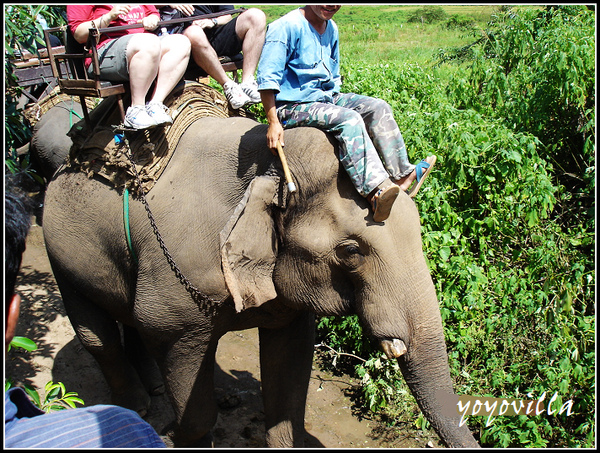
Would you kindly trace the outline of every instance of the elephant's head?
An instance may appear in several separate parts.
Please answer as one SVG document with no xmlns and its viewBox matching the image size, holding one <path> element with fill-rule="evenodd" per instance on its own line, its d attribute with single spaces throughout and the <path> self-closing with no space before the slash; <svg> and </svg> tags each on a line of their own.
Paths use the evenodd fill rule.
<svg viewBox="0 0 600 453">
<path fill-rule="evenodd" d="M 252 182 L 222 236 L 222 257 L 226 281 L 239 311 L 275 298 L 289 306 L 323 315 L 340 315 L 357 314 L 365 331 L 379 340 L 388 356 L 398 358 L 403 374 L 424 413 L 444 442 L 449 446 L 466 447 L 478 446 L 466 425 L 460 427 L 449 369 L 440 313 L 433 283 L 423 254 L 419 216 L 414 201 L 401 192 L 386 223 L 374 223 L 367 201 L 357 193 L 335 155 L 336 148 L 321 131 L 311 128 L 286 130 L 286 154 L 298 191 L 289 195 L 279 174 L 259 176 Z"/>
</svg>

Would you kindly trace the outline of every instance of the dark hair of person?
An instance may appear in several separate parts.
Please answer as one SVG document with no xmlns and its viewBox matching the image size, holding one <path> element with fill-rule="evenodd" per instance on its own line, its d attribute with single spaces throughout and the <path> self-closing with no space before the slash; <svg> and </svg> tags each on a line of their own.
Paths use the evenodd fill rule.
<svg viewBox="0 0 600 453">
<path fill-rule="evenodd" d="M 8 304 L 14 294 L 16 281 L 26 244 L 26 240 L 31 224 L 31 202 L 25 195 L 13 186 L 7 184 L 5 191 L 5 300 L 5 304 Z"/>
</svg>

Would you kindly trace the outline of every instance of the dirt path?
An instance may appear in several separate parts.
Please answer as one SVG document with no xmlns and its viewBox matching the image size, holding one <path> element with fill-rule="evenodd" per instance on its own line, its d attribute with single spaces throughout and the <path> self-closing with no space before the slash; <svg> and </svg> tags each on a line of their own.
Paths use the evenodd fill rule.
<svg viewBox="0 0 600 453">
<path fill-rule="evenodd" d="M 109 402 L 108 388 L 96 363 L 80 344 L 65 314 L 61 299 L 46 256 L 41 226 L 32 225 L 17 287 L 23 301 L 17 335 L 28 337 L 38 344 L 39 349 L 33 353 L 15 349 L 9 353 L 6 362 L 6 376 L 12 378 L 17 385 L 29 384 L 40 390 L 50 380 L 64 383 L 67 390 L 77 392 L 87 406 Z M 215 447 L 251 448 L 264 446 L 264 419 L 260 389 L 260 378 L 257 328 L 244 331 L 228 333 L 220 342 L 217 354 L 216 389 L 220 409 L 217 423 L 214 429 Z M 374 422 L 354 417 L 350 398 L 343 393 L 355 383 L 351 378 L 332 377 L 314 365 L 310 383 L 306 413 L 307 447 L 344 448 L 369 447 L 424 447 L 429 440 L 411 434 L 402 440 L 394 439 L 391 443 L 384 439 L 374 439 L 372 433 Z M 152 405 L 146 418 L 159 433 L 174 417 L 166 396 L 152 397 Z"/>
</svg>

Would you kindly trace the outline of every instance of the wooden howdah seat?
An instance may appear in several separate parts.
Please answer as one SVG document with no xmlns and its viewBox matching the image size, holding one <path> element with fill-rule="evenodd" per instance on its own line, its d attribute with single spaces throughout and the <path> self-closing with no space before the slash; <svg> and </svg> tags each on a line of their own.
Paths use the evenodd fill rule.
<svg viewBox="0 0 600 453">
<path fill-rule="evenodd" d="M 92 128 L 88 110 L 85 101 L 85 97 L 104 98 L 111 96 L 117 96 L 122 120 L 125 116 L 125 110 L 122 96 L 128 91 L 129 84 L 115 83 L 101 79 L 97 50 L 100 34 L 113 31 L 119 31 L 131 28 L 142 28 L 142 24 L 127 25 L 97 29 L 91 27 L 87 44 L 84 46 L 76 41 L 67 25 L 45 29 L 44 36 L 47 48 L 47 54 L 53 75 L 62 93 L 80 98 L 85 120 L 88 127 Z M 221 62 L 226 72 L 233 72 L 234 80 L 238 81 L 238 70 L 242 69 L 243 58 L 241 53 L 233 57 L 221 57 Z M 232 10 L 159 22 L 159 26 L 207 18 L 212 18 L 227 14 L 237 14 L 243 12 L 245 8 Z M 53 48 L 50 39 L 50 35 L 56 33 L 63 33 L 64 48 Z M 87 58 L 91 58 L 91 74 L 84 68 L 84 63 Z"/>
<path fill-rule="evenodd" d="M 27 97 L 28 101 L 34 103 L 39 101 L 43 97 L 47 95 L 56 87 L 57 83 L 52 71 L 49 60 L 47 48 L 38 49 L 36 54 L 24 51 L 15 58 L 11 58 L 10 61 L 14 66 L 14 73 L 17 79 L 17 84 L 24 89 L 21 93 Z M 52 52 L 64 52 L 64 46 L 56 46 L 52 48 Z"/>
<path fill-rule="evenodd" d="M 44 30 L 45 39 L 50 63 L 53 73 L 62 92 L 68 95 L 79 96 L 86 123 L 91 130 L 89 114 L 85 101 L 85 97 L 105 98 L 114 95 L 118 96 L 118 103 L 122 119 L 126 116 L 122 96 L 126 91 L 124 84 L 111 82 L 100 79 L 100 74 L 97 50 L 97 45 L 99 37 L 98 29 L 91 29 L 87 45 L 83 46 L 76 41 L 67 26 L 65 26 L 49 28 Z M 64 52 L 53 52 L 50 42 L 50 34 L 62 31 L 66 45 Z M 92 75 L 85 69 L 84 64 L 86 58 L 91 58 Z"/>
</svg>

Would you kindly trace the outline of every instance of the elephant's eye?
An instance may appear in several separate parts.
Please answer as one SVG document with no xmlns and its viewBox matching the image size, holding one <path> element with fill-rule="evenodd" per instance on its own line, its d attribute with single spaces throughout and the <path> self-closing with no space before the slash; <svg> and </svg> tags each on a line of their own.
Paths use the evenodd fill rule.
<svg viewBox="0 0 600 453">
<path fill-rule="evenodd" d="M 361 254 L 359 247 L 356 245 L 347 245 L 345 246 L 344 247 L 345 251 L 348 255 Z"/>
<path fill-rule="evenodd" d="M 364 263 L 365 257 L 361 251 L 359 245 L 352 243 L 354 244 L 345 244 L 338 247 L 337 251 L 337 255 L 341 263 L 345 266 L 351 269 L 356 269 Z"/>
</svg>

